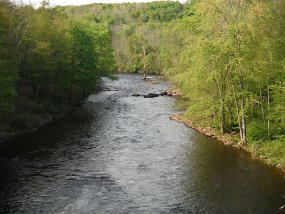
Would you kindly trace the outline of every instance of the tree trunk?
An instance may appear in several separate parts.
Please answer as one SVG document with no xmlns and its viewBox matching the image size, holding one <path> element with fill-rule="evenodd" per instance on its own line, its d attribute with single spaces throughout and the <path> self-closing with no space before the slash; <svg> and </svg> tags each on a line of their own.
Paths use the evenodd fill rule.
<svg viewBox="0 0 285 214">
<path fill-rule="evenodd" d="M 244 112 L 245 108 L 245 102 L 243 96 L 241 99 L 241 111 L 242 109 L 241 119 L 242 135 L 242 142 L 245 143 L 246 143 L 246 121 Z"/>
<path fill-rule="evenodd" d="M 240 138 L 241 140 L 243 135 L 242 132 L 242 126 L 240 117 L 240 113 L 237 97 L 235 91 L 234 86 L 232 86 L 234 100 L 237 116 L 239 126 Z"/>
<path fill-rule="evenodd" d="M 224 133 L 225 131 L 225 112 L 224 99 L 223 90 L 224 90 L 222 86 L 219 91 L 220 91 L 220 129 L 221 133 Z"/>
<path fill-rule="evenodd" d="M 241 112 L 240 110 L 241 116 L 241 139 L 243 143 L 246 143 L 246 127 L 245 110 L 245 103 L 244 96 L 245 95 L 241 94 L 240 102 L 241 106 Z M 240 82 L 240 87 L 242 94 L 244 91 L 244 84 L 242 68 L 239 68 L 240 72 L 239 70 Z"/>
<path fill-rule="evenodd" d="M 243 111 L 244 103 L 242 98 L 241 106 L 241 110 L 239 107 L 237 96 L 235 91 L 234 86 L 232 86 L 234 98 L 236 110 L 238 122 L 239 126 L 240 138 L 243 143 L 247 142 L 246 141 L 246 132 L 245 134 L 246 126 L 246 122 L 244 116 L 244 114 L 240 111 Z"/>
<path fill-rule="evenodd" d="M 225 98 L 224 99 L 225 95 L 225 91 L 224 80 L 219 81 L 221 80 L 218 78 L 217 77 L 216 82 L 218 87 L 219 95 L 220 106 L 219 109 L 220 129 L 221 133 L 224 133 L 225 131 L 225 106 L 224 102 Z"/>
<path fill-rule="evenodd" d="M 142 48 L 143 50 L 143 54 L 144 58 L 143 56 L 144 66 L 143 70 L 144 74 L 144 79 L 145 81 L 147 77 L 146 68 L 146 51 L 144 47 Z"/>
<path fill-rule="evenodd" d="M 221 110 L 221 118 L 220 129 L 221 133 L 225 133 L 225 109 L 223 104 L 222 103 Z"/>
<path fill-rule="evenodd" d="M 264 109 L 263 100 L 261 88 L 260 89 L 260 100 L 261 104 L 262 118 L 264 125 L 265 123 L 265 116 Z"/>
<path fill-rule="evenodd" d="M 242 143 L 246 143 L 246 127 L 245 112 L 245 108 L 244 91 L 244 74 L 243 69 L 240 63 L 239 63 L 238 67 L 238 71 L 239 83 L 241 93 L 240 100 L 240 129 L 241 139 Z M 238 52 L 239 56 L 241 52 L 241 42 L 239 38 L 239 35 L 237 35 L 237 42 Z M 240 7 L 237 8 L 240 9 Z M 240 12 L 237 13 L 240 14 Z"/>
</svg>

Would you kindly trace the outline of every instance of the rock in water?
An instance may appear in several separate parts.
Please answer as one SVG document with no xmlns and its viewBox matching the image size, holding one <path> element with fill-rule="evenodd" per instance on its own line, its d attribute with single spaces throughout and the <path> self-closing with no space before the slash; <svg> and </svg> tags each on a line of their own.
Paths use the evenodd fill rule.
<svg viewBox="0 0 285 214">
<path fill-rule="evenodd" d="M 159 94 L 149 93 L 151 94 L 145 95 L 144 94 L 144 98 L 150 98 L 159 97 Z"/>
<path fill-rule="evenodd" d="M 133 94 L 132 96 L 137 97 L 142 96 L 139 94 L 135 94 L 137 93 Z"/>
</svg>

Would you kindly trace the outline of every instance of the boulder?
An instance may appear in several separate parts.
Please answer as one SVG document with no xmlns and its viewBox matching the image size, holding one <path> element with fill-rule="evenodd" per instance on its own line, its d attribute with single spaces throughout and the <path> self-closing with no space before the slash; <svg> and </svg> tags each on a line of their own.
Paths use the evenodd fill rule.
<svg viewBox="0 0 285 214">
<path fill-rule="evenodd" d="M 151 93 L 147 95 L 144 95 L 144 98 L 150 98 L 159 97 L 160 95 L 159 94 Z"/>
<path fill-rule="evenodd" d="M 139 94 L 134 93 L 136 94 L 132 94 L 132 96 L 137 97 L 142 96 Z"/>
</svg>

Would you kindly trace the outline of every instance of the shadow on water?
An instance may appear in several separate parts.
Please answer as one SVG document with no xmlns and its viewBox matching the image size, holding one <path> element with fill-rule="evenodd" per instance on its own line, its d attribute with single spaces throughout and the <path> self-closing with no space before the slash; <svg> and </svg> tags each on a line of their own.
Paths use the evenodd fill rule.
<svg viewBox="0 0 285 214">
<path fill-rule="evenodd" d="M 104 80 L 106 87 L 114 90 L 104 91 L 90 96 L 86 103 L 63 118 L 35 132 L 4 144 L 0 146 L 0 213 L 212 213 L 255 213 L 259 214 L 278 213 L 278 208 L 285 203 L 285 183 L 283 178 L 272 170 L 252 160 L 244 153 L 227 148 L 167 118 L 175 111 L 171 108 L 175 102 L 175 98 L 165 97 L 160 97 L 152 99 L 145 99 L 141 97 L 131 97 L 133 93 L 144 94 L 161 92 L 171 86 L 165 82 L 153 85 L 145 84 L 140 75 L 119 75 L 120 79 L 116 81 Z"/>
</svg>

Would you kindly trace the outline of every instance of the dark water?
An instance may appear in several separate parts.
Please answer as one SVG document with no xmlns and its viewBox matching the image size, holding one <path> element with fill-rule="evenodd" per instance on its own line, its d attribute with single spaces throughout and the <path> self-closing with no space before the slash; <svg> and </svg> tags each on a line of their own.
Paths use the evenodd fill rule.
<svg viewBox="0 0 285 214">
<path fill-rule="evenodd" d="M 220 144 L 168 119 L 169 115 L 174 114 L 173 105 L 176 99 L 168 97 L 161 97 L 150 99 L 145 99 L 141 97 L 131 97 L 132 93 L 146 94 L 150 92 L 160 92 L 169 87 L 167 83 L 163 82 L 153 85 L 148 85 L 143 82 L 141 76 L 133 75 L 119 75 L 120 80 L 114 81 L 105 80 L 105 86 L 119 91 L 106 91 L 89 97 L 87 103 L 64 118 L 32 134 L 12 142 L 6 143 L 0 147 L 0 213 L 120 213 L 218 213 L 241 214 L 250 213 L 263 214 L 278 213 L 278 208 L 285 203 L 285 183 L 283 178 L 270 169 L 250 160 L 246 155 L 224 147 Z"/>
</svg>

